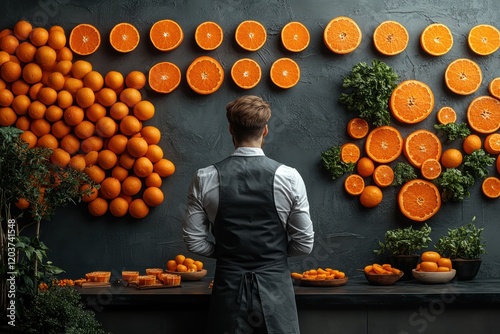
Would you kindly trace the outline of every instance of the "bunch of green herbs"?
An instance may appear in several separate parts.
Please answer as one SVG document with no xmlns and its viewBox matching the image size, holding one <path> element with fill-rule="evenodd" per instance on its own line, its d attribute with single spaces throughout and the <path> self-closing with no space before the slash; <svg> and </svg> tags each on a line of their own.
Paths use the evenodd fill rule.
<svg viewBox="0 0 500 334">
<path fill-rule="evenodd" d="M 354 163 L 346 163 L 341 160 L 341 146 L 333 146 L 321 153 L 321 158 L 323 165 L 333 180 L 334 180 L 347 173 L 351 173 L 354 171 L 355 165 Z"/>
<path fill-rule="evenodd" d="M 393 69 L 378 59 L 374 59 L 371 66 L 364 62 L 361 62 L 352 67 L 351 73 L 343 77 L 343 82 L 342 87 L 349 91 L 341 93 L 339 100 L 341 103 L 346 105 L 348 111 L 357 112 L 359 116 L 375 126 L 389 125 L 390 121 L 390 113 L 388 107 L 390 97 L 397 84 L 399 77 Z"/>
</svg>

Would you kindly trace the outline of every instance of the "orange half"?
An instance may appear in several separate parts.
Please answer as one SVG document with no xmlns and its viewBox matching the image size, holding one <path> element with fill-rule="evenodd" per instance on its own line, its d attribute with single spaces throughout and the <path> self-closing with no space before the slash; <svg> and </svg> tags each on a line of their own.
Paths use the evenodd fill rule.
<svg viewBox="0 0 500 334">
<path fill-rule="evenodd" d="M 481 69 L 477 63 L 467 58 L 459 58 L 450 63 L 445 71 L 445 75 L 444 77 L 447 87 L 453 92 L 460 95 L 470 95 L 478 90 L 482 82 L 482 73 Z"/>
<path fill-rule="evenodd" d="M 409 124 L 415 124 L 427 118 L 434 108 L 434 96 L 432 91 L 428 85 L 420 81 L 414 80 L 408 80 L 401 83 L 396 87 L 391 95 L 389 103 L 392 114 L 398 121 Z"/>
<path fill-rule="evenodd" d="M 231 69 L 231 76 L 235 84 L 239 87 L 245 89 L 249 89 L 253 88 L 260 82 L 261 76 L 261 69 L 259 64 L 255 60 L 248 58 L 244 58 L 236 61 L 233 65 Z"/>
<path fill-rule="evenodd" d="M 437 187 L 432 182 L 420 179 L 414 179 L 404 184 L 398 194 L 398 202 L 401 212 L 408 218 L 412 220 L 421 222 L 427 220 L 437 213 L 441 206 L 441 196 Z"/>
<path fill-rule="evenodd" d="M 480 24 L 475 26 L 469 31 L 468 38 L 468 44 L 471 50 L 475 53 L 479 55 L 484 55 L 484 56 L 492 54 L 497 51 L 500 46 L 500 31 L 495 27 L 491 25 L 484 24 Z"/>
<path fill-rule="evenodd" d="M 339 16 L 340 17 L 333 18 L 327 25 L 324 30 L 323 39 L 326 46 L 333 52 L 339 54 L 347 54 L 354 51 L 361 43 L 362 38 L 362 34 L 361 30 L 355 21 L 349 17 Z"/>
<path fill-rule="evenodd" d="M 252 20 L 247 20 L 240 23 L 237 28 L 235 32 L 235 39 L 238 45 L 245 50 L 250 51 L 256 51 L 260 49 L 265 43 L 267 38 L 267 33 L 265 27 L 259 22 Z"/>
<path fill-rule="evenodd" d="M 166 19 L 155 22 L 150 29 L 150 39 L 155 48 L 161 51 L 170 51 L 175 49 L 182 43 L 184 36 L 183 30 L 178 23 L 169 19 Z"/>
<path fill-rule="evenodd" d="M 153 91 L 160 93 L 169 93 L 175 90 L 179 85 L 181 81 L 181 72 L 177 65 L 170 62 L 161 62 L 152 66 L 149 71 L 148 76 L 148 81 L 150 86 Z"/>
<path fill-rule="evenodd" d="M 207 21 L 202 23 L 196 28 L 195 35 L 195 40 L 198 45 L 201 49 L 211 51 L 209 50 L 214 50 L 222 44 L 223 40 L 223 31 L 221 27 L 216 23 L 211 21 Z"/>
<path fill-rule="evenodd" d="M 433 56 L 441 56 L 449 52 L 453 45 L 453 36 L 450 30 L 446 25 L 439 23 L 434 23 L 427 26 L 422 32 L 420 36 L 420 44 L 423 50 L 429 54 Z"/>
<path fill-rule="evenodd" d="M 79 24 L 72 29 L 70 34 L 69 41 L 69 46 L 73 52 L 79 55 L 89 55 L 95 52 L 99 48 L 101 40 L 100 34 L 98 29 L 92 25 L 88 24 Z"/>
<path fill-rule="evenodd" d="M 222 84 L 224 79 L 224 70 L 217 60 L 208 56 L 202 56 L 195 59 L 189 66 L 186 72 L 186 79 L 192 90 L 199 94 L 208 95 L 206 94 L 211 94 L 218 90 Z"/>
<path fill-rule="evenodd" d="M 407 30 L 401 23 L 394 21 L 383 21 L 375 30 L 373 36 L 373 40 L 375 48 L 383 55 L 392 56 L 399 54 L 405 50 L 408 44 L 409 39 L 409 35 Z"/>
<path fill-rule="evenodd" d="M 114 26 L 110 33 L 109 39 L 112 47 L 117 51 L 125 53 L 133 51 L 138 45 L 140 40 L 140 36 L 138 31 L 132 24 L 123 22 Z"/>
</svg>

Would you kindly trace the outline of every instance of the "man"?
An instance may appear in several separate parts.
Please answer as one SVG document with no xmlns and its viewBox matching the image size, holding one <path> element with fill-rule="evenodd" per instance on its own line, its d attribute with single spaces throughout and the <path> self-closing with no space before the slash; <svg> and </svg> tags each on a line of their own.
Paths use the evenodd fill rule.
<svg viewBox="0 0 500 334">
<path fill-rule="evenodd" d="M 268 130 L 268 122 L 271 116 L 270 105 L 257 96 L 243 96 L 226 105 L 226 114 L 235 149 L 232 155 L 218 163 L 198 170 L 193 178 L 189 189 L 187 210 L 183 228 L 183 238 L 190 252 L 217 259 L 209 315 L 209 332 L 214 334 L 237 333 L 299 333 L 296 303 L 286 256 L 306 255 L 312 251 L 314 236 L 305 185 L 299 173 L 294 169 L 279 163 L 265 156 L 262 149 Z M 209 230 L 213 234 L 215 242 L 209 241 Z"/>
</svg>

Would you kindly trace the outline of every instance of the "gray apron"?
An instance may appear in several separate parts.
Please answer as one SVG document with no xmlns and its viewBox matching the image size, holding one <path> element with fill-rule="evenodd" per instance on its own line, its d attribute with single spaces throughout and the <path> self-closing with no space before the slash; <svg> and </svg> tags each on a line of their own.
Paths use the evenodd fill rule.
<svg viewBox="0 0 500 334">
<path fill-rule="evenodd" d="M 220 188 L 219 207 L 214 223 L 213 232 L 216 241 L 215 252 L 217 259 L 210 309 L 210 334 L 268 333 L 299 333 L 297 313 L 294 293 L 287 261 L 287 251 L 288 239 L 275 207 L 273 185 L 275 173 L 280 164 L 264 156 L 232 156 L 214 165 L 219 173 Z"/>
</svg>

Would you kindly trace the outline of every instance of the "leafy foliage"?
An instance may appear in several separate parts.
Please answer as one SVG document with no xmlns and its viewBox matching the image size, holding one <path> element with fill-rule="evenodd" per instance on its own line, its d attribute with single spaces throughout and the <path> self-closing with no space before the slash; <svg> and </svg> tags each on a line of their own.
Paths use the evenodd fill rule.
<svg viewBox="0 0 500 334">
<path fill-rule="evenodd" d="M 82 196 L 90 193 L 91 189 L 80 191 L 82 183 L 98 187 L 87 174 L 71 168 L 65 168 L 50 162 L 51 149 L 40 147 L 31 148 L 20 138 L 21 130 L 13 127 L 0 127 L 0 222 L 4 222 L 0 231 L 0 258 L 2 266 L 2 281 L 5 282 L 4 277 L 7 265 L 7 237 L 5 221 L 14 217 L 16 221 L 15 232 L 15 238 L 11 236 L 8 241 L 15 244 L 16 250 L 16 265 L 15 269 L 19 280 L 16 294 L 18 310 L 23 310 L 24 302 L 29 303 L 37 292 L 37 281 L 51 278 L 62 270 L 52 265 L 51 261 L 46 261 L 47 255 L 47 247 L 40 240 L 39 235 L 41 220 L 49 220 L 55 213 L 56 208 L 80 201 Z M 11 208 L 21 197 L 29 203 L 29 208 L 20 212 L 16 212 L 17 216 L 13 216 Z M 32 237 L 22 236 L 23 229 L 32 224 L 36 225 L 36 235 Z M 19 219 L 26 211 L 29 221 L 22 226 Z M 6 295 L 5 285 L 1 284 L 2 297 Z"/>
<path fill-rule="evenodd" d="M 431 229 L 426 223 L 420 230 L 413 229 L 413 227 L 409 226 L 405 228 L 399 228 L 386 231 L 384 241 L 379 241 L 380 249 L 373 251 L 380 255 L 386 252 L 390 253 L 390 255 L 411 255 L 420 249 L 428 247 L 429 243 L 432 241 L 430 237 Z"/>
<path fill-rule="evenodd" d="M 342 104 L 345 104 L 348 110 L 359 113 L 359 116 L 376 126 L 388 125 L 390 122 L 390 113 L 388 109 L 388 102 L 393 90 L 397 86 L 398 76 L 393 69 L 378 59 L 374 59 L 371 66 L 364 62 L 356 64 L 349 75 L 343 77 L 343 83 L 342 87 L 348 89 L 348 92 L 341 93 L 339 100 Z"/>
<path fill-rule="evenodd" d="M 469 188 L 473 186 L 475 181 L 472 175 L 466 172 L 464 174 L 460 169 L 454 168 L 449 168 L 444 171 L 441 174 L 435 181 L 441 193 L 442 202 L 446 202 L 451 200 L 456 201 L 461 201 L 465 198 L 470 196 Z"/>
<path fill-rule="evenodd" d="M 48 290 L 40 292 L 34 299 L 33 306 L 26 312 L 26 316 L 22 323 L 25 333 L 29 334 L 42 333 L 52 334 L 61 333 L 97 334 L 106 333 L 103 329 L 100 323 L 96 320 L 95 315 L 91 310 L 85 309 L 80 299 L 80 295 L 73 287 L 63 287 L 51 286 Z"/>
<path fill-rule="evenodd" d="M 11 127 L 2 127 L 0 131 L 0 201 L 1 207 L 15 202 L 20 198 L 26 199 L 30 204 L 29 210 L 35 222 L 39 222 L 44 219 L 48 220 L 54 215 L 56 208 L 65 206 L 70 203 L 75 203 L 81 199 L 82 195 L 88 194 L 90 190 L 82 192 L 79 187 L 85 183 L 97 186 L 88 175 L 73 168 L 65 168 L 51 163 L 50 158 L 53 150 L 42 147 L 29 148 L 19 137 L 21 130 Z"/>
<path fill-rule="evenodd" d="M 485 178 L 489 173 L 487 167 L 492 166 L 495 161 L 495 158 L 488 154 L 482 149 L 474 150 L 470 155 L 465 155 L 463 162 L 463 171 L 470 174 L 473 178 Z"/>
<path fill-rule="evenodd" d="M 417 178 L 417 175 L 415 171 L 414 167 L 407 163 L 403 162 L 398 162 L 394 168 L 394 179 L 392 185 L 395 186 L 400 186 L 405 183 L 409 181 Z"/>
<path fill-rule="evenodd" d="M 486 153 L 482 148 L 474 151 L 469 155 L 465 155 L 462 165 L 458 168 L 448 168 L 434 181 L 440 190 L 443 202 L 451 201 L 461 201 L 470 196 L 470 192 L 469 189 L 474 185 L 476 178 L 484 178 L 489 174 L 488 167 L 493 165 L 495 158 Z"/>
<path fill-rule="evenodd" d="M 341 146 L 333 146 L 325 151 L 321 153 L 321 158 L 324 166 L 329 173 L 333 180 L 334 180 L 346 173 L 350 173 L 354 171 L 355 163 L 346 163 L 342 161 L 340 156 L 341 150 Z"/>
<path fill-rule="evenodd" d="M 450 122 L 452 123 L 444 124 L 436 124 L 435 123 L 434 128 L 445 134 L 446 136 L 447 141 L 450 142 L 455 140 L 459 138 L 466 138 L 469 134 L 470 136 L 471 132 L 469 128 L 467 123 L 460 123 Z"/>
<path fill-rule="evenodd" d="M 477 228 L 473 223 L 476 217 L 474 217 L 471 222 L 463 226 L 452 229 L 448 229 L 448 234 L 439 238 L 435 246 L 436 250 L 440 253 L 448 257 L 454 258 L 471 259 L 478 259 L 482 254 L 486 253 L 485 247 L 485 243 L 482 239 L 481 235 L 484 229 L 485 228 Z"/>
<path fill-rule="evenodd" d="M 20 258 L 15 267 L 18 286 L 18 295 L 29 299 L 30 295 L 35 295 L 37 288 L 36 282 L 45 281 L 50 281 L 64 271 L 60 268 L 53 265 L 51 261 L 46 261 L 48 254 L 48 247 L 36 237 L 18 236 L 15 246 L 19 253 Z M 38 264 L 36 273 L 33 264 L 36 258 Z"/>
</svg>

